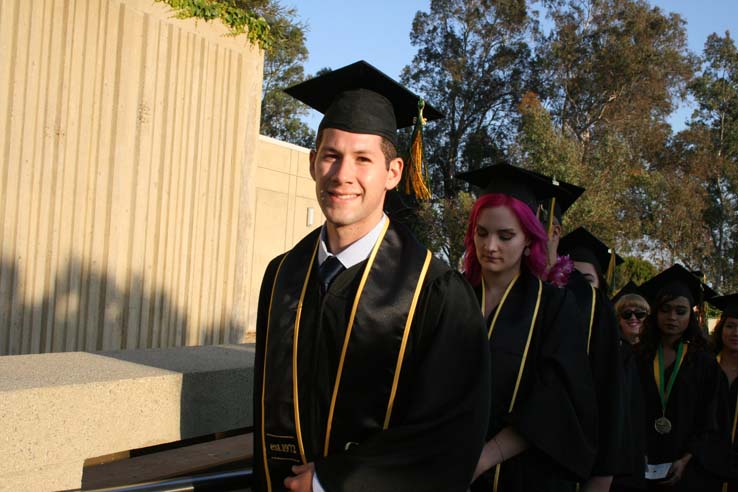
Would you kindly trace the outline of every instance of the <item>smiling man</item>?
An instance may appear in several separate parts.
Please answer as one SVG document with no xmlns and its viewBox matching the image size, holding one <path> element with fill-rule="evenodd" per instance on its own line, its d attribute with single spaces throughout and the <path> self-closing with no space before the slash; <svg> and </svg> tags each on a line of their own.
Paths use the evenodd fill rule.
<svg viewBox="0 0 738 492">
<path fill-rule="evenodd" d="M 418 109 L 418 97 L 366 63 L 358 62 L 288 89 L 288 93 L 324 113 L 314 150 L 310 155 L 310 171 L 326 222 L 268 265 L 262 283 L 258 310 L 254 400 L 256 490 L 331 491 L 466 491 L 481 450 L 489 412 L 489 362 L 483 321 L 471 289 L 461 277 L 431 255 L 403 226 L 391 222 L 382 210 L 386 193 L 400 182 L 404 163 L 397 153 L 397 127 L 411 126 Z M 425 106 L 428 118 L 441 117 L 431 106 Z"/>
</svg>

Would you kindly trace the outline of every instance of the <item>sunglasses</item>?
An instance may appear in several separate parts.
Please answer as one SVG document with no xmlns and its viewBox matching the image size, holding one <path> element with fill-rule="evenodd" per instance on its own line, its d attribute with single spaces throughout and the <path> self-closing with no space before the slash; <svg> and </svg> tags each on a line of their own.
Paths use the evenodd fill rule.
<svg viewBox="0 0 738 492">
<path fill-rule="evenodd" d="M 647 315 L 648 314 L 644 311 L 626 310 L 627 311 L 623 311 L 620 315 L 622 319 L 627 320 L 631 318 L 633 316 L 635 316 L 637 320 L 643 320 Z"/>
</svg>

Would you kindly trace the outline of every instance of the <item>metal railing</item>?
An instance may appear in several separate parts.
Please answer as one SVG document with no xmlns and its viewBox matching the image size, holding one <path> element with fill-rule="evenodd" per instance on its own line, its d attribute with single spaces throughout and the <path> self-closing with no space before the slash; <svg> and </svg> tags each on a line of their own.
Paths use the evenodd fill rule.
<svg viewBox="0 0 738 492">
<path fill-rule="evenodd" d="M 167 479 L 133 484 L 91 489 L 79 489 L 69 490 L 63 492 L 190 492 L 212 487 L 219 487 L 215 490 L 248 490 L 253 472 L 251 468 L 242 469 Z M 226 489 L 221 488 L 225 486 L 235 487 Z"/>
</svg>

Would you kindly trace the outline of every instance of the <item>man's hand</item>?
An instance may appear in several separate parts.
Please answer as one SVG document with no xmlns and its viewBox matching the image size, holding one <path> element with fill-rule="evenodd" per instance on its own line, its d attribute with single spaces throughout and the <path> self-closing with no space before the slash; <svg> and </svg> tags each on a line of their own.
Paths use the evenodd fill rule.
<svg viewBox="0 0 738 492">
<path fill-rule="evenodd" d="M 304 465 L 297 465 L 292 467 L 292 472 L 296 476 L 285 478 L 284 483 L 287 490 L 295 492 L 312 492 L 312 482 L 315 469 L 314 463 L 311 462 Z"/>
</svg>

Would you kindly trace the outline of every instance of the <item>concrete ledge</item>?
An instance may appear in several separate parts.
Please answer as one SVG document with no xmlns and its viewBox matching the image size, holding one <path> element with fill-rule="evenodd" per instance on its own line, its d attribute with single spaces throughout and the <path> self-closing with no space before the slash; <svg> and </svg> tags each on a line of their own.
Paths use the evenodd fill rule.
<svg viewBox="0 0 738 492">
<path fill-rule="evenodd" d="M 80 487 L 84 459 L 248 426 L 252 423 L 252 391 L 254 354 L 252 344 L 151 350 L 86 353 L 79 352 L 0 357 L 0 457 L 0 490 L 48 491 Z"/>
</svg>

